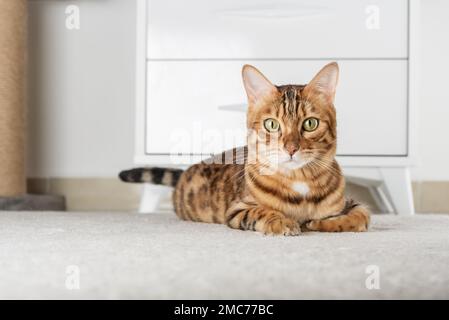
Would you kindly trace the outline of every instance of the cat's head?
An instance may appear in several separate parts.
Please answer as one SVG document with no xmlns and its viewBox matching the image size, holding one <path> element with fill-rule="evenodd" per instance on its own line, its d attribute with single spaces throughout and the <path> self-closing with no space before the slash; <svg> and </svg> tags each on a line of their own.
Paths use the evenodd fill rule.
<svg viewBox="0 0 449 320">
<path fill-rule="evenodd" d="M 320 164 L 334 158 L 336 151 L 336 116 L 335 109 L 333 104 L 339 71 L 337 63 L 329 63 L 306 85 L 291 85 L 275 86 L 259 71 L 254 66 L 244 65 L 242 72 L 243 80 L 248 99 L 248 112 L 247 116 L 248 136 L 248 148 L 257 148 L 258 162 L 267 165 L 271 168 L 287 174 L 312 163 Z"/>
</svg>

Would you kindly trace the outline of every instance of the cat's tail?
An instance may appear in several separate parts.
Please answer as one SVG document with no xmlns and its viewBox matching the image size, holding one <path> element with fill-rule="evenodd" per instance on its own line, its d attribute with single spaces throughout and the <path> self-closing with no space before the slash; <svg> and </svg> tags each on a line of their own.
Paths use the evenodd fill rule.
<svg viewBox="0 0 449 320">
<path fill-rule="evenodd" d="M 150 183 L 163 185 L 175 187 L 183 171 L 182 169 L 164 168 L 152 167 L 150 168 L 136 168 L 128 170 L 121 171 L 119 174 L 119 178 L 124 182 L 145 183 Z"/>
</svg>

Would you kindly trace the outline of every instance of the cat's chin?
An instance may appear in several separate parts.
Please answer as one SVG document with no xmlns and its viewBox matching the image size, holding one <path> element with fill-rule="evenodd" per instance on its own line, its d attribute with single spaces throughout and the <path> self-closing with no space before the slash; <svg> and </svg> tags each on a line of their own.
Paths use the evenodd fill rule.
<svg viewBox="0 0 449 320">
<path fill-rule="evenodd" d="M 302 168 L 309 162 L 307 161 L 301 161 L 290 160 L 283 162 L 278 165 L 278 171 L 281 173 L 286 174 L 290 174 L 294 171 Z"/>
</svg>

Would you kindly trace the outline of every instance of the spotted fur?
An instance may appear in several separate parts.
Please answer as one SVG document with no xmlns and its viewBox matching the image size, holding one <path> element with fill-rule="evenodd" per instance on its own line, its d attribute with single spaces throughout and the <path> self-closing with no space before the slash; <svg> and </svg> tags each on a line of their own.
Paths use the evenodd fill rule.
<svg viewBox="0 0 449 320">
<path fill-rule="evenodd" d="M 150 168 L 127 171 L 123 176 L 125 181 L 148 181 L 162 184 L 166 174 L 170 174 L 169 185 L 175 186 L 173 201 L 176 213 L 182 220 L 225 224 L 234 229 L 259 231 L 265 234 L 282 235 L 298 235 L 301 231 L 350 232 L 367 231 L 370 219 L 368 208 L 344 197 L 345 181 L 335 157 L 336 151 L 336 113 L 333 104 L 338 66 L 334 63 L 325 66 L 308 85 L 297 85 L 273 86 L 255 67 L 245 66 L 243 70 L 244 85 L 248 95 L 248 108 L 247 123 L 249 131 L 248 147 L 231 150 L 208 160 L 192 166 L 182 173 L 168 169 Z M 256 161 L 249 161 L 248 150 L 257 148 L 260 143 L 268 145 L 275 137 L 263 129 L 263 120 L 268 117 L 277 119 L 281 126 L 276 147 L 268 150 L 268 155 L 257 156 Z M 287 151 L 299 157 L 301 165 L 297 168 L 279 166 L 273 169 L 273 163 L 270 157 L 271 153 L 283 153 Z M 319 119 L 319 126 L 314 132 L 307 132 L 302 129 L 302 121 L 312 116 Z M 225 159 L 232 159 L 232 164 L 222 164 Z"/>
</svg>

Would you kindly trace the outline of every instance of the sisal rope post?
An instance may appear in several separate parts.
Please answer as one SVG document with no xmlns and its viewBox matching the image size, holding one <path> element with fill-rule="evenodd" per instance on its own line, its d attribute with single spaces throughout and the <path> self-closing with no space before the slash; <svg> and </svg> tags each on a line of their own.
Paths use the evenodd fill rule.
<svg viewBox="0 0 449 320">
<path fill-rule="evenodd" d="M 11 197 L 24 195 L 26 191 L 25 158 L 25 114 L 26 54 L 27 0 L 0 0 L 0 197 Z"/>
</svg>

